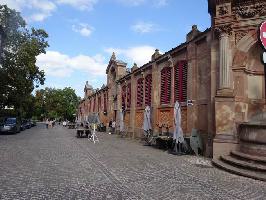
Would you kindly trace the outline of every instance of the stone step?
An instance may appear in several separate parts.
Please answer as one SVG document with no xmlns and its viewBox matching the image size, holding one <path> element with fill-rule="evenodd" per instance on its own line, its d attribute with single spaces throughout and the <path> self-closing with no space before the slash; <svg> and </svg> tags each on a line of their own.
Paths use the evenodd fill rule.
<svg viewBox="0 0 266 200">
<path fill-rule="evenodd" d="M 217 159 L 213 159 L 212 161 L 213 165 L 214 165 L 231 173 L 232 173 L 243 176 L 255 179 L 257 180 L 266 181 L 266 176 L 265 172 L 252 171 L 247 169 L 244 169 L 236 167 Z"/>
<path fill-rule="evenodd" d="M 264 164 L 265 163 L 266 165 L 266 157 L 258 156 L 247 154 L 237 151 L 231 151 L 231 155 L 236 156 L 234 157 L 238 157 L 244 160 L 250 160 L 260 163 Z"/>
<path fill-rule="evenodd" d="M 238 167 L 245 168 L 243 169 L 248 169 L 256 171 L 262 171 L 266 172 L 266 165 L 259 164 L 254 162 L 247 162 L 249 161 L 240 160 L 231 156 L 222 156 L 220 157 L 222 161 L 227 162 L 229 164 L 236 165 Z"/>
</svg>

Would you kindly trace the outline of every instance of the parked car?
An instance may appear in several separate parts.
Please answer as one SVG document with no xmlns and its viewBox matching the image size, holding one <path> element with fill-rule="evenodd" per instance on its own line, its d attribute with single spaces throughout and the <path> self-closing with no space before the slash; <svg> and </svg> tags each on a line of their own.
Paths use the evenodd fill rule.
<svg viewBox="0 0 266 200">
<path fill-rule="evenodd" d="M 27 129 L 30 129 L 32 127 L 31 122 L 30 120 L 25 120 L 25 125 Z"/>
<path fill-rule="evenodd" d="M 4 118 L 0 118 L 0 133 L 2 128 L 3 128 L 5 119 Z"/>
<path fill-rule="evenodd" d="M 23 131 L 26 129 L 25 123 L 23 123 L 23 120 L 21 123 L 20 130 Z"/>
<path fill-rule="evenodd" d="M 21 122 L 18 118 L 12 117 L 14 118 L 7 118 L 4 123 L 4 125 L 5 126 L 1 127 L 1 132 L 8 133 L 16 133 L 20 132 L 21 128 Z"/>
<path fill-rule="evenodd" d="M 23 130 L 27 129 L 27 120 L 23 119 L 21 123 L 21 131 L 25 131 Z"/>
<path fill-rule="evenodd" d="M 36 126 L 36 120 L 32 120 L 31 118 L 30 122 L 31 126 L 32 127 Z"/>
</svg>

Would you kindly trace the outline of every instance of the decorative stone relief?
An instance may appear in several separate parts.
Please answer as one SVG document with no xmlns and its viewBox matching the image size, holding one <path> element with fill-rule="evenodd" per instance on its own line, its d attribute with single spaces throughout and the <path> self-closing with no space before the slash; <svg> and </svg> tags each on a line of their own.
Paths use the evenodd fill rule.
<svg viewBox="0 0 266 200">
<path fill-rule="evenodd" d="M 252 18 L 256 17 L 263 16 L 266 14 L 265 8 L 266 6 L 266 2 L 260 2 L 253 4 L 249 5 L 245 4 L 240 4 L 235 7 L 234 14 L 235 14 L 237 19 L 240 18 Z"/>
<path fill-rule="evenodd" d="M 217 5 L 216 10 L 216 14 L 218 17 L 221 16 L 230 15 L 231 13 L 231 4 L 229 3 L 225 3 L 227 4 Z"/>
<path fill-rule="evenodd" d="M 231 24 L 225 24 L 227 25 L 223 25 L 215 27 L 215 31 L 219 38 L 222 34 L 224 34 L 231 35 L 232 33 L 232 28 Z"/>
<path fill-rule="evenodd" d="M 237 44 L 244 36 L 248 34 L 249 30 L 240 30 L 242 31 L 237 31 L 235 34 L 235 43 Z"/>
</svg>

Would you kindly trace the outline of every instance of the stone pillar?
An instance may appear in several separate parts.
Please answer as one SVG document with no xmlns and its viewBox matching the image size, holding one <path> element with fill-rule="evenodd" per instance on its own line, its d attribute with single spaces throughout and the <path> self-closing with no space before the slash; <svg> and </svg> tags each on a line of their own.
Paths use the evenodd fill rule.
<svg viewBox="0 0 266 200">
<path fill-rule="evenodd" d="M 160 92 L 159 94 L 161 84 L 160 82 L 161 80 L 160 75 L 160 71 L 158 65 L 154 62 L 153 66 L 152 67 L 152 92 L 151 109 L 152 109 L 151 116 L 152 119 L 151 120 L 153 131 L 155 135 L 158 134 L 158 127 L 156 126 L 157 120 L 158 108 L 160 105 Z"/>
<path fill-rule="evenodd" d="M 232 82 L 231 78 L 232 74 L 231 66 L 232 62 L 232 52 L 230 46 L 230 42 L 231 28 L 230 26 L 226 26 L 224 27 L 215 29 L 218 33 L 219 39 L 219 83 L 218 87 L 217 96 L 228 96 L 232 97 L 233 93 Z"/>
<path fill-rule="evenodd" d="M 219 27 L 217 29 L 219 36 L 219 55 L 218 53 L 219 61 L 219 82 L 216 94 L 215 101 L 215 125 L 216 133 L 213 144 L 213 157 L 218 157 L 221 155 L 225 155 L 230 153 L 230 151 L 235 149 L 237 142 L 235 132 L 236 128 L 235 119 L 235 100 L 233 92 L 232 81 L 232 72 L 231 68 L 232 60 L 231 62 L 232 57 L 232 53 L 230 43 L 230 37 L 232 30 L 231 25 Z"/>
<path fill-rule="evenodd" d="M 229 38 L 227 34 L 226 33 L 222 33 L 220 37 L 220 74 L 219 89 L 231 88 L 230 87 L 230 66 L 229 56 L 230 58 L 229 51 Z"/>
<path fill-rule="evenodd" d="M 131 74 L 131 104 L 129 120 L 129 130 L 128 128 L 129 135 L 130 137 L 135 138 L 140 136 L 140 133 L 136 133 L 140 131 L 135 127 L 136 111 L 136 79 L 133 74 L 132 76 Z"/>
</svg>

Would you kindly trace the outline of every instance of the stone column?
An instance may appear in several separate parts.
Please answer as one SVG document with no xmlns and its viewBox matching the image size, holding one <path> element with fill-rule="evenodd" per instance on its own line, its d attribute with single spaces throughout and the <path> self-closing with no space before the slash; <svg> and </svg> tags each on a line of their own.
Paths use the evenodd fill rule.
<svg viewBox="0 0 266 200">
<path fill-rule="evenodd" d="M 130 133 L 129 136 L 133 138 L 140 137 L 140 130 L 139 130 L 135 127 L 136 125 L 135 121 L 136 117 L 136 81 L 137 81 L 133 74 L 131 76 L 131 105 L 130 109 L 129 124 L 129 128 L 128 132 Z"/>
<path fill-rule="evenodd" d="M 229 51 L 229 38 L 227 34 L 226 33 L 222 33 L 220 37 L 220 74 L 219 89 L 230 88 L 230 63 L 229 56 L 230 58 Z"/>
<path fill-rule="evenodd" d="M 232 62 L 231 57 L 232 59 L 231 52 L 230 43 L 231 27 L 229 26 L 222 26 L 224 27 L 219 27 L 215 30 L 218 32 L 219 40 L 219 82 L 217 94 L 219 96 L 232 96 L 233 94 L 232 84 L 231 81 L 232 71 L 230 67 L 230 66 Z"/>
<path fill-rule="evenodd" d="M 236 127 L 235 122 L 235 100 L 233 92 L 232 75 L 232 71 L 231 67 L 232 61 L 232 53 L 230 45 L 230 37 L 232 30 L 231 25 L 226 25 L 216 28 L 219 38 L 219 53 L 218 57 L 219 61 L 219 82 L 216 94 L 215 101 L 215 130 L 216 134 L 213 143 L 213 157 L 218 157 L 221 155 L 226 155 L 230 154 L 230 151 L 236 148 L 237 139 L 234 132 Z"/>
<path fill-rule="evenodd" d="M 151 118 L 152 128 L 155 135 L 158 135 L 158 127 L 156 126 L 157 120 L 158 108 L 160 105 L 160 95 L 159 91 L 160 91 L 161 82 L 159 66 L 154 62 L 152 68 L 152 92 L 151 109 Z"/>
</svg>

